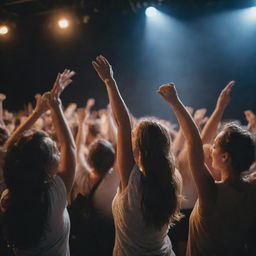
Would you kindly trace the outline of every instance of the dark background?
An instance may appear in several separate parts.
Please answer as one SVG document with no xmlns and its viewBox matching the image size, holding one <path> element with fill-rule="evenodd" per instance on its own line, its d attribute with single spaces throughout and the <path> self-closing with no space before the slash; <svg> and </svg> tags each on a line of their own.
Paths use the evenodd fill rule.
<svg viewBox="0 0 256 256">
<path fill-rule="evenodd" d="M 150 115 L 160 116 L 175 121 L 174 116 L 166 105 L 155 92 L 159 85 L 171 81 L 175 82 L 178 91 L 184 103 L 195 108 L 206 107 L 209 114 L 213 110 L 218 94 L 228 81 L 233 80 L 237 82 L 233 90 L 231 103 L 223 117 L 231 119 L 238 119 L 245 123 L 243 112 L 246 109 L 256 110 L 255 86 L 256 74 L 256 10 L 253 17 L 250 7 L 256 5 L 256 1 L 236 0 L 223 1 L 183 0 L 149 1 L 162 12 L 161 18 L 146 19 L 144 1 L 112 1 L 43 1 L 32 0 L 28 1 L 0 1 L 0 21 L 11 25 L 11 31 L 7 36 L 0 38 L 0 71 L 1 79 L 0 91 L 8 96 L 4 106 L 11 111 L 17 111 L 30 101 L 34 102 L 34 95 L 50 89 L 57 73 L 67 68 L 75 70 L 77 74 L 73 80 L 73 84 L 61 95 L 65 106 L 70 102 L 75 102 L 80 106 L 84 105 L 87 98 L 92 97 L 96 99 L 96 109 L 105 107 L 108 102 L 104 86 L 97 76 L 91 65 L 91 61 L 99 54 L 106 56 L 112 64 L 117 82 L 128 107 L 135 116 Z M 72 16 L 73 23 L 69 31 L 59 31 L 55 25 L 57 18 L 65 14 Z M 82 22 L 84 16 L 89 16 L 91 20 L 86 24 Z"/>
</svg>

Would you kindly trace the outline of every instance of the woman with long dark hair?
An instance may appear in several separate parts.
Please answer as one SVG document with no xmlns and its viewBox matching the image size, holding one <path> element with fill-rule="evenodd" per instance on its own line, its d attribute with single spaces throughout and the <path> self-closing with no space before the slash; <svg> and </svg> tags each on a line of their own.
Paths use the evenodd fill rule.
<svg viewBox="0 0 256 256">
<path fill-rule="evenodd" d="M 69 247 L 68 243 L 69 239 L 70 222 L 66 207 L 67 202 L 66 199 L 72 187 L 75 171 L 75 144 L 71 133 L 66 122 L 59 97 L 63 89 L 71 82 L 70 78 L 74 75 L 73 71 L 65 70 L 63 74 L 59 74 L 52 90 L 37 99 L 37 103 L 36 108 L 23 124 L 21 124 L 7 142 L 6 146 L 6 154 L 4 164 L 4 176 L 7 188 L 3 193 L 1 201 L 1 209 L 3 220 L 2 230 L 5 239 L 16 255 L 26 256 L 25 255 L 69 256 Z M 48 108 L 50 108 L 53 122 L 57 137 L 61 145 L 60 153 L 55 143 L 45 132 L 30 128 L 34 123 Z"/>
<path fill-rule="evenodd" d="M 179 220 L 180 216 L 179 210 L 180 204 L 180 192 L 179 188 L 180 184 L 175 172 L 175 169 L 172 157 L 170 153 L 170 138 L 166 129 L 158 122 L 147 120 L 140 122 L 134 130 L 132 135 L 131 126 L 128 112 L 113 76 L 112 68 L 108 62 L 103 56 L 99 56 L 93 63 L 95 69 L 106 86 L 114 117 L 117 123 L 118 134 L 117 137 L 117 163 L 121 181 L 119 188 L 112 205 L 116 231 L 115 245 L 113 255 L 174 255 L 170 240 L 167 235 L 169 227 L 173 224 L 175 220 Z"/>
</svg>

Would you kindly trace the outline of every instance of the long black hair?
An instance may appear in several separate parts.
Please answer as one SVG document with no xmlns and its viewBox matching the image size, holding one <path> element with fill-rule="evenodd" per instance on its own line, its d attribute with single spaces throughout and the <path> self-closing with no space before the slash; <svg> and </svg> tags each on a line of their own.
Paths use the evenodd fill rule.
<svg viewBox="0 0 256 256">
<path fill-rule="evenodd" d="M 3 221 L 3 233 L 10 246 L 21 249 L 33 248 L 37 245 L 42 237 L 48 213 L 48 190 L 51 179 L 49 174 L 51 170 L 56 169 L 59 161 L 58 150 L 53 142 L 45 132 L 36 129 L 24 132 L 20 138 L 7 150 L 4 163 L 4 177 L 8 191 L 4 206 Z"/>
<path fill-rule="evenodd" d="M 143 169 L 143 173 L 141 176 L 141 187 L 142 191 L 141 206 L 143 215 L 146 225 L 151 226 L 157 229 L 161 229 L 165 223 L 172 225 L 175 221 L 180 219 L 181 215 L 179 210 L 181 197 L 179 188 L 180 184 L 175 174 L 174 160 L 170 152 L 170 137 L 166 128 L 158 122 L 149 120 L 145 120 L 140 123 L 136 129 L 135 150 L 139 151 L 140 159 L 140 163 Z"/>
</svg>

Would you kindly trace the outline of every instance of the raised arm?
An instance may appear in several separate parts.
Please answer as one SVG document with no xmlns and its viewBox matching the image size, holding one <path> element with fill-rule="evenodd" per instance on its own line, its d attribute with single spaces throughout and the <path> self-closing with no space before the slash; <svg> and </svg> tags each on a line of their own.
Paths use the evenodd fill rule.
<svg viewBox="0 0 256 256">
<path fill-rule="evenodd" d="M 28 116 L 24 122 L 22 122 L 12 134 L 7 141 L 4 146 L 4 150 L 6 150 L 16 142 L 16 141 L 23 132 L 31 128 L 32 126 L 38 119 L 42 114 L 48 110 L 48 106 L 46 101 L 45 100 L 41 95 L 38 95 L 36 103 L 36 106 L 33 112 Z"/>
<path fill-rule="evenodd" d="M 226 86 L 221 92 L 218 98 L 216 106 L 212 114 L 207 122 L 204 127 L 201 133 L 201 139 L 202 137 L 203 144 L 211 144 L 217 133 L 218 126 L 220 121 L 221 121 L 223 114 L 226 108 L 230 101 L 230 95 L 233 87 L 235 83 L 235 81 L 230 81 Z"/>
<path fill-rule="evenodd" d="M 200 130 L 201 122 L 204 120 L 206 112 L 207 112 L 207 109 L 205 108 L 200 108 L 202 109 L 197 109 L 194 113 L 194 114 L 193 118 L 195 123 Z"/>
<path fill-rule="evenodd" d="M 113 143 L 111 144 L 116 145 L 117 131 L 116 123 L 115 122 L 113 116 L 112 110 L 110 105 L 108 105 L 107 108 L 107 115 L 109 127 L 108 134 L 109 140 Z"/>
<path fill-rule="evenodd" d="M 5 125 L 3 118 L 3 102 L 6 98 L 7 97 L 3 94 L 0 94 L 0 125 L 2 128 L 6 126 Z"/>
<path fill-rule="evenodd" d="M 93 105 L 94 105 L 95 101 L 95 100 L 91 98 L 91 99 L 88 100 L 85 108 L 82 108 L 78 109 L 78 130 L 76 138 L 76 145 L 77 159 L 77 163 L 87 170 L 89 169 L 88 166 L 84 153 L 84 149 L 86 141 L 86 133 L 87 128 L 86 126 L 86 122 L 88 119 L 90 114 L 90 110 Z"/>
<path fill-rule="evenodd" d="M 188 155 L 190 168 L 192 172 L 192 175 L 196 184 L 197 189 L 199 197 L 199 201 L 200 209 L 204 210 L 208 210 L 211 202 L 213 202 L 215 189 L 215 184 L 213 179 L 210 175 L 204 163 L 204 158 L 203 147 L 200 135 L 198 129 L 191 116 L 188 112 L 185 107 L 180 100 L 176 92 L 174 84 L 166 84 L 159 87 L 158 93 L 163 97 L 166 102 L 170 104 L 177 118 L 186 140 L 188 151 Z"/>
<path fill-rule="evenodd" d="M 107 90 L 109 99 L 114 117 L 116 121 L 117 125 L 117 159 L 118 169 L 120 173 L 121 181 L 121 190 L 124 190 L 128 184 L 130 174 L 134 164 L 134 160 L 132 148 L 131 131 L 131 126 L 128 111 L 126 106 L 119 92 L 118 87 L 114 78 L 112 68 L 106 59 L 102 56 L 98 56 L 95 61 L 92 62 L 93 66 L 101 79 L 105 83 Z"/>
<path fill-rule="evenodd" d="M 71 191 L 74 179 L 76 163 L 76 155 L 75 151 L 76 149 L 74 140 L 71 132 L 63 112 L 62 107 L 61 101 L 59 97 L 61 93 L 67 85 L 68 86 L 72 81 L 71 77 L 76 73 L 72 71 L 66 70 L 60 75 L 59 74 L 55 82 L 53 89 L 48 93 L 43 96 L 47 99 L 50 108 L 53 122 L 56 132 L 58 140 L 61 146 L 60 153 L 60 163 L 58 171 L 58 174 L 62 179 L 66 187 L 68 196 Z"/>
</svg>

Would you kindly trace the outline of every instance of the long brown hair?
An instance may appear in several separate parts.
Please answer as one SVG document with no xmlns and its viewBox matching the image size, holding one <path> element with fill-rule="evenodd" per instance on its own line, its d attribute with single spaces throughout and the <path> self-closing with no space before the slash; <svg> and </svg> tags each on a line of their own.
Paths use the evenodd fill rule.
<svg viewBox="0 0 256 256">
<path fill-rule="evenodd" d="M 4 206 L 3 221 L 3 233 L 10 246 L 21 249 L 36 247 L 43 235 L 48 213 L 49 204 L 48 191 L 51 180 L 49 173 L 52 170 L 57 168 L 59 160 L 58 157 L 58 149 L 45 132 L 36 129 L 26 131 L 16 142 L 16 143 L 7 150 L 4 163 L 4 177 L 6 185 L 8 189 L 8 197 Z"/>
<path fill-rule="evenodd" d="M 136 129 L 135 150 L 139 151 L 140 159 L 140 163 L 143 169 L 143 173 L 141 176 L 141 191 L 142 195 L 141 200 L 141 206 L 144 219 L 146 225 L 151 226 L 157 229 L 161 229 L 166 224 L 174 225 L 174 221 L 181 219 L 181 215 L 179 210 L 181 197 L 179 194 L 180 190 L 179 188 L 180 184 L 175 174 L 175 167 L 173 158 L 170 152 L 170 137 L 166 128 L 158 122 L 147 120 L 145 120 L 140 123 Z"/>
</svg>

